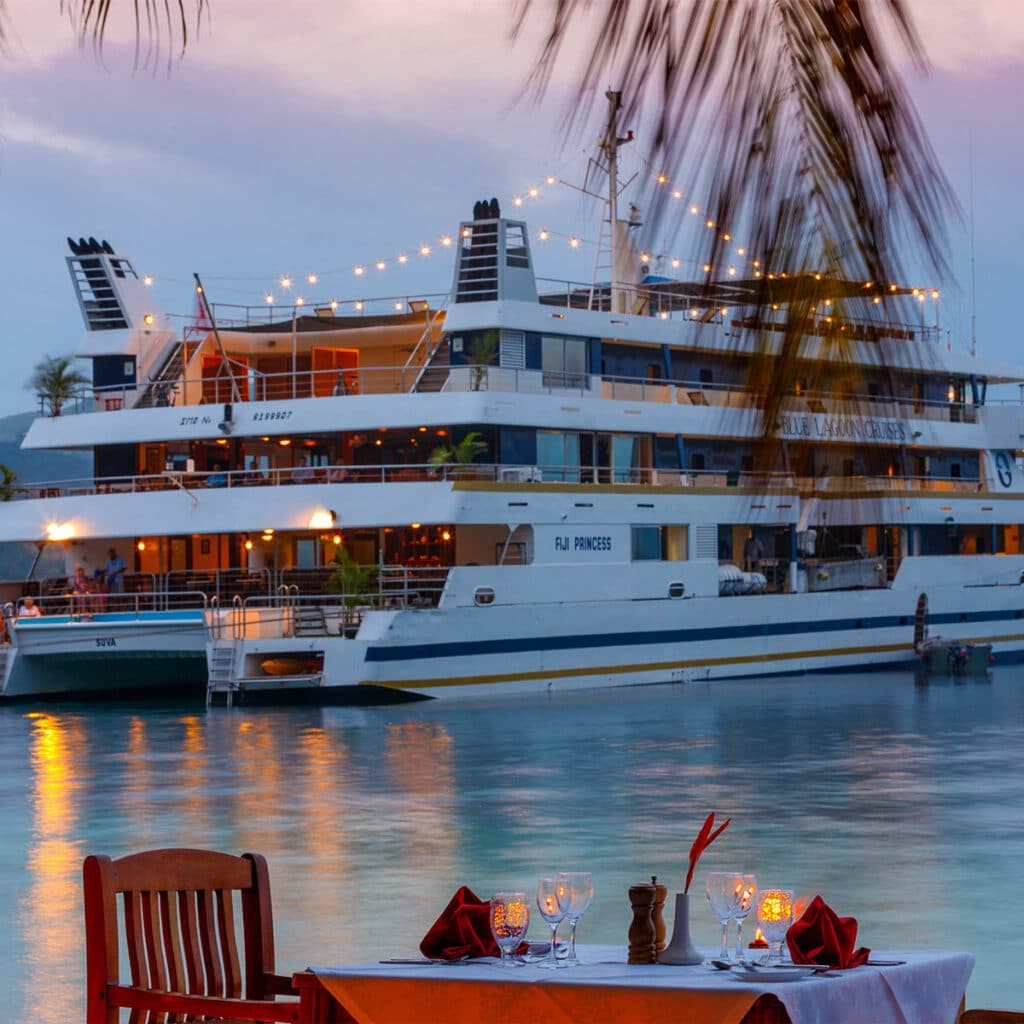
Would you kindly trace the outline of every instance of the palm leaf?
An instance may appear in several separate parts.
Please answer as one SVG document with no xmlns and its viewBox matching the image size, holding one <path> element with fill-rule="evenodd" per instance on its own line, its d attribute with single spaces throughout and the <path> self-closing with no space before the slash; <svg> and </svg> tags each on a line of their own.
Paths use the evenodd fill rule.
<svg viewBox="0 0 1024 1024">
<path fill-rule="evenodd" d="M 863 296 L 836 303 L 834 315 L 876 319 L 892 305 L 885 285 L 905 279 L 908 250 L 925 259 L 931 272 L 943 273 L 944 218 L 956 205 L 890 55 L 898 45 L 923 67 L 923 54 L 902 0 L 694 0 L 686 5 L 675 0 L 555 0 L 551 6 L 520 0 L 514 33 L 535 16 L 547 18 L 547 34 L 529 83 L 537 97 L 544 92 L 565 40 L 595 22 L 568 122 L 577 127 L 589 117 L 606 81 L 619 83 L 626 104 L 619 123 L 652 123 L 647 161 L 677 182 L 692 182 L 715 229 L 702 232 L 693 252 L 696 264 L 721 268 L 733 244 L 727 234 L 744 238 L 748 252 L 760 257 L 760 271 L 751 277 L 760 307 L 769 307 L 778 276 L 823 284 L 789 294 L 782 332 L 754 325 L 756 358 L 749 360 L 749 383 L 760 407 L 762 440 L 773 438 L 782 404 L 802 371 L 808 321 L 834 281 L 860 281 L 866 286 Z M 682 204 L 668 205 L 669 190 L 648 185 L 648 229 L 652 235 L 680 227 Z M 858 380 L 842 336 L 836 336 L 829 357 L 851 403 L 857 403 Z M 711 294 L 716 270 L 705 281 Z"/>
</svg>

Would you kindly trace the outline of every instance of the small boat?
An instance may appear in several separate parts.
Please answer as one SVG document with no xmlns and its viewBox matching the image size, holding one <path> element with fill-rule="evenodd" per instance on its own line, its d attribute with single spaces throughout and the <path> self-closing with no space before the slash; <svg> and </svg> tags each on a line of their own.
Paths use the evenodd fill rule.
<svg viewBox="0 0 1024 1024">
<path fill-rule="evenodd" d="M 926 640 L 920 645 L 919 654 L 925 668 L 930 673 L 947 673 L 955 675 L 981 675 L 987 672 L 995 660 L 991 644 L 976 644 L 963 641 L 950 640 L 937 636 Z"/>
</svg>

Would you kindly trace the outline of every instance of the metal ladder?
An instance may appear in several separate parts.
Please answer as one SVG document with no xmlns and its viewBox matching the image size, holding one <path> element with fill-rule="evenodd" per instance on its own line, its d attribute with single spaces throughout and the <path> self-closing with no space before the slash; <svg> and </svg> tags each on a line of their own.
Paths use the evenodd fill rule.
<svg viewBox="0 0 1024 1024">
<path fill-rule="evenodd" d="M 216 693 L 225 693 L 227 706 L 231 706 L 234 692 L 239 688 L 234 675 L 235 644 L 231 642 L 224 643 L 215 641 L 211 644 L 208 669 L 207 705 L 211 704 L 212 696 Z"/>
</svg>

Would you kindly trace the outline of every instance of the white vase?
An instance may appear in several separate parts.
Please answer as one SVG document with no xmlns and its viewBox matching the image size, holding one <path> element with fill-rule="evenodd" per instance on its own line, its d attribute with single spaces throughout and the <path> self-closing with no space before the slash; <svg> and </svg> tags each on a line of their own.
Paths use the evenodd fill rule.
<svg viewBox="0 0 1024 1024">
<path fill-rule="evenodd" d="M 694 965 L 701 964 L 704 958 L 694 945 L 690 936 L 689 917 L 689 897 L 687 893 L 677 893 L 675 900 L 675 911 L 672 940 L 658 956 L 658 962 L 673 965 Z"/>
</svg>

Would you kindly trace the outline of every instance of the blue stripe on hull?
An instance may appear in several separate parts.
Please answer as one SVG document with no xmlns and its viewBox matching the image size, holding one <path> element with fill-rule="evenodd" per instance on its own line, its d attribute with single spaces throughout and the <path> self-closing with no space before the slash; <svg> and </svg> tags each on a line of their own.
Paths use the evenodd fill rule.
<svg viewBox="0 0 1024 1024">
<path fill-rule="evenodd" d="M 808 634 L 913 627 L 913 614 L 796 622 L 754 623 L 732 626 L 593 634 L 573 634 L 568 636 L 504 638 L 488 640 L 369 646 L 364 657 L 367 662 L 387 662 L 530 652 L 609 648 L 640 645 L 678 644 L 725 640 L 746 640 L 769 637 L 790 637 L 795 639 Z M 928 626 L 1010 621 L 1024 617 L 1024 609 L 937 614 L 928 616 Z"/>
</svg>

